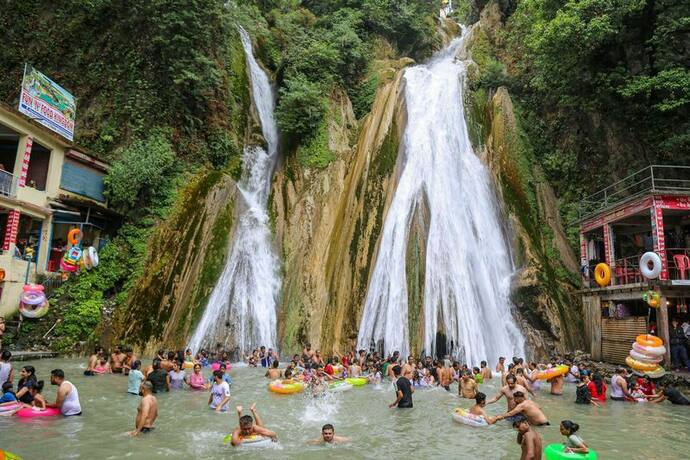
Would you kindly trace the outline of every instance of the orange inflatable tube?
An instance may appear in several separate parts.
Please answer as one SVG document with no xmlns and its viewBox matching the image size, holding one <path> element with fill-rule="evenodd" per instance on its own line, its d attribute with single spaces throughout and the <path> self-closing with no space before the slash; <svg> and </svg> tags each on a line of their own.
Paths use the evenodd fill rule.
<svg viewBox="0 0 690 460">
<path fill-rule="evenodd" d="M 647 334 L 643 334 L 636 337 L 636 342 L 640 345 L 648 347 L 658 347 L 663 345 L 663 341 L 659 338 L 655 336 Z"/>
<path fill-rule="evenodd" d="M 71 230 L 70 230 L 67 237 L 69 243 L 73 245 L 74 246 L 78 244 L 82 237 L 82 233 L 80 229 L 76 228 L 75 228 Z"/>
<path fill-rule="evenodd" d="M 600 287 L 604 287 L 610 284 L 611 278 L 611 270 L 609 266 L 605 263 L 600 263 L 595 266 L 594 273 L 595 280 Z"/>
</svg>

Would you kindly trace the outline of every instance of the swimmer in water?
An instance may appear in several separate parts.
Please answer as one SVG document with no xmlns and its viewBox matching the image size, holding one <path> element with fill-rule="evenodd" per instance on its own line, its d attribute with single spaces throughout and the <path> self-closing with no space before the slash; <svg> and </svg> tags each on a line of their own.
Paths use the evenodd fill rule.
<svg viewBox="0 0 690 460">
<path fill-rule="evenodd" d="M 339 444 L 352 442 L 350 438 L 335 435 L 335 431 L 332 424 L 325 424 L 322 428 L 320 438 L 309 441 L 309 444 L 315 445 L 324 444 Z"/>
<path fill-rule="evenodd" d="M 483 417 L 490 426 L 496 422 L 496 418 L 491 416 L 487 415 L 484 409 L 486 405 L 486 395 L 481 392 L 477 392 L 475 399 L 475 405 L 470 408 L 469 412 L 474 415 Z"/>
<path fill-rule="evenodd" d="M 476 397 L 478 386 L 477 382 L 471 377 L 471 373 L 468 371 L 464 371 L 461 378 L 460 378 L 458 387 L 459 391 L 459 396 L 463 398 L 472 399 Z"/>
<path fill-rule="evenodd" d="M 155 428 L 154 424 L 157 417 L 157 400 L 153 393 L 153 386 L 150 381 L 145 381 L 141 386 L 141 392 L 143 396 L 137 410 L 137 416 L 135 422 L 135 430 L 129 433 L 132 436 L 137 436 L 141 433 L 146 433 L 151 431 Z"/>
<path fill-rule="evenodd" d="M 282 376 L 282 372 L 279 368 L 279 362 L 274 360 L 270 368 L 266 371 L 265 376 L 271 380 L 275 380 L 281 378 Z"/>
<path fill-rule="evenodd" d="M 243 406 L 237 406 L 237 412 L 239 419 L 239 426 L 233 430 L 231 444 L 234 446 L 239 446 L 245 438 L 255 435 L 265 436 L 271 438 L 275 443 L 277 440 L 277 434 L 274 432 L 265 428 L 257 411 L 256 410 L 256 403 L 254 403 L 250 406 L 250 410 L 253 416 L 247 415 L 242 416 Z"/>
<path fill-rule="evenodd" d="M 505 357 L 499 357 L 499 359 L 495 369 L 496 372 L 500 372 L 502 375 L 505 371 L 504 363 L 505 361 Z"/>
<path fill-rule="evenodd" d="M 574 453 L 587 454 L 589 453 L 589 449 L 586 443 L 580 437 L 575 434 L 579 429 L 579 425 L 569 420 L 563 420 L 560 425 L 560 432 L 562 435 L 567 437 L 567 442 L 564 451 L 566 453 Z"/>
<path fill-rule="evenodd" d="M 530 425 L 525 417 L 521 417 L 513 422 L 513 427 L 518 431 L 517 438 L 517 443 L 521 445 L 522 452 L 521 456 L 521 460 L 540 460 L 542 453 L 542 440 L 540 435 L 536 431 L 531 429 Z"/>
<path fill-rule="evenodd" d="M 497 417 L 498 420 L 514 417 L 520 414 L 525 416 L 530 425 L 539 426 L 550 425 L 547 418 L 537 404 L 533 401 L 526 399 L 525 394 L 519 391 L 514 393 L 514 399 L 517 404 L 514 409 L 511 410 L 504 414 Z"/>
<path fill-rule="evenodd" d="M 514 399 L 514 394 L 517 392 L 527 393 L 526 389 L 517 383 L 515 375 L 509 374 L 506 379 L 506 385 L 501 388 L 500 392 L 488 401 L 487 400 L 487 404 L 491 404 L 497 401 L 502 397 L 505 396 L 507 400 L 507 408 L 510 412 L 517 404 Z"/>
</svg>

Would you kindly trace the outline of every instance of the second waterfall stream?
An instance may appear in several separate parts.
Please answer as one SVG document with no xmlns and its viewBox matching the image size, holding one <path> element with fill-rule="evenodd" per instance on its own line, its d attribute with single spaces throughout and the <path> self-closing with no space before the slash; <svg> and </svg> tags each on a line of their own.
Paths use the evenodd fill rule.
<svg viewBox="0 0 690 460">
<path fill-rule="evenodd" d="M 243 174 L 238 186 L 243 207 L 239 212 L 236 228 L 226 264 L 211 294 L 203 315 L 189 343 L 189 347 L 196 352 L 203 347 L 215 348 L 218 343 L 223 349 L 237 352 L 240 358 L 253 349 L 261 345 L 276 347 L 276 311 L 280 287 L 279 262 L 272 245 L 267 206 L 269 192 L 278 152 L 278 132 L 274 115 L 274 97 L 269 78 L 254 58 L 250 38 L 244 29 L 239 29 L 251 80 L 252 98 L 258 114 L 266 147 L 251 145 L 245 146 L 242 161 Z"/>
<path fill-rule="evenodd" d="M 456 58 L 469 34 L 465 32 L 428 63 L 407 69 L 404 76 L 404 93 L 407 117 L 400 153 L 400 171 L 397 186 L 386 216 L 369 285 L 358 337 L 358 348 L 368 349 L 382 341 L 386 355 L 396 350 L 405 358 L 410 350 L 406 269 L 406 255 L 413 215 L 422 207 L 426 207 L 427 225 L 423 305 L 423 352 L 430 355 L 437 351 L 437 332 L 442 332 L 446 342 L 440 348 L 467 364 L 478 365 L 481 360 L 494 362 L 500 356 L 524 356 L 524 339 L 514 320 L 509 293 L 514 267 L 502 223 L 502 218 L 490 172 L 474 152 L 468 134 L 464 108 L 466 64 Z"/>
</svg>

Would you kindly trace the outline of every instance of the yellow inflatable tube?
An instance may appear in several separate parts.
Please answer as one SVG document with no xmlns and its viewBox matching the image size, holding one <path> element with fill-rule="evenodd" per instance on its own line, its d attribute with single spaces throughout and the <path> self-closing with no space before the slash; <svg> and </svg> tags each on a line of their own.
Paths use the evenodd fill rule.
<svg viewBox="0 0 690 460">
<path fill-rule="evenodd" d="M 625 361 L 628 366 L 633 369 L 641 372 L 654 371 L 658 369 L 659 365 L 656 363 L 646 363 L 636 360 L 629 356 L 627 356 Z"/>
<path fill-rule="evenodd" d="M 268 384 L 269 391 L 279 394 L 292 394 L 302 392 L 304 389 L 304 384 L 300 382 L 284 380 L 276 380 Z"/>
<path fill-rule="evenodd" d="M 538 374 L 535 378 L 541 380 L 547 380 L 563 375 L 567 373 L 569 369 L 567 365 L 561 365 L 548 369 Z"/>
</svg>

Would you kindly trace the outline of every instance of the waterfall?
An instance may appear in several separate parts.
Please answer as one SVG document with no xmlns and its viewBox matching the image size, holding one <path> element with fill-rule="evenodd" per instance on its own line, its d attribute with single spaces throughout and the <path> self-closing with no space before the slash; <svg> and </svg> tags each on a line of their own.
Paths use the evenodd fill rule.
<svg viewBox="0 0 690 460">
<path fill-rule="evenodd" d="M 269 78 L 254 58 L 250 38 L 245 30 L 239 29 L 251 80 L 252 97 L 267 146 L 248 145 L 244 147 L 242 160 L 243 174 L 238 184 L 242 205 L 226 264 L 211 294 L 203 315 L 189 343 L 189 347 L 196 352 L 203 347 L 213 347 L 217 344 L 230 351 L 234 350 L 243 355 L 248 351 L 261 345 L 273 348 L 276 344 L 276 307 L 281 283 L 279 275 L 279 263 L 272 246 L 267 209 L 267 202 L 278 149 L 278 133 L 274 115 L 274 96 Z"/>
<path fill-rule="evenodd" d="M 398 349 L 404 357 L 409 352 L 408 299 L 406 273 L 406 253 L 412 218 L 419 206 L 426 206 L 428 215 L 424 289 L 424 351 L 434 355 L 437 331 L 445 334 L 449 354 L 468 364 L 478 365 L 481 360 L 494 361 L 500 356 L 522 356 L 524 340 L 511 314 L 510 283 L 514 268 L 509 247 L 502 228 L 501 213 L 489 170 L 474 153 L 468 135 L 464 111 L 464 88 L 466 65 L 455 57 L 468 35 L 464 33 L 428 62 L 405 70 L 404 84 L 407 118 L 401 149 L 401 171 L 396 190 L 385 219 L 375 264 L 370 280 L 358 338 L 358 348 L 369 349 L 371 344 L 383 340 L 385 354 Z"/>
</svg>

